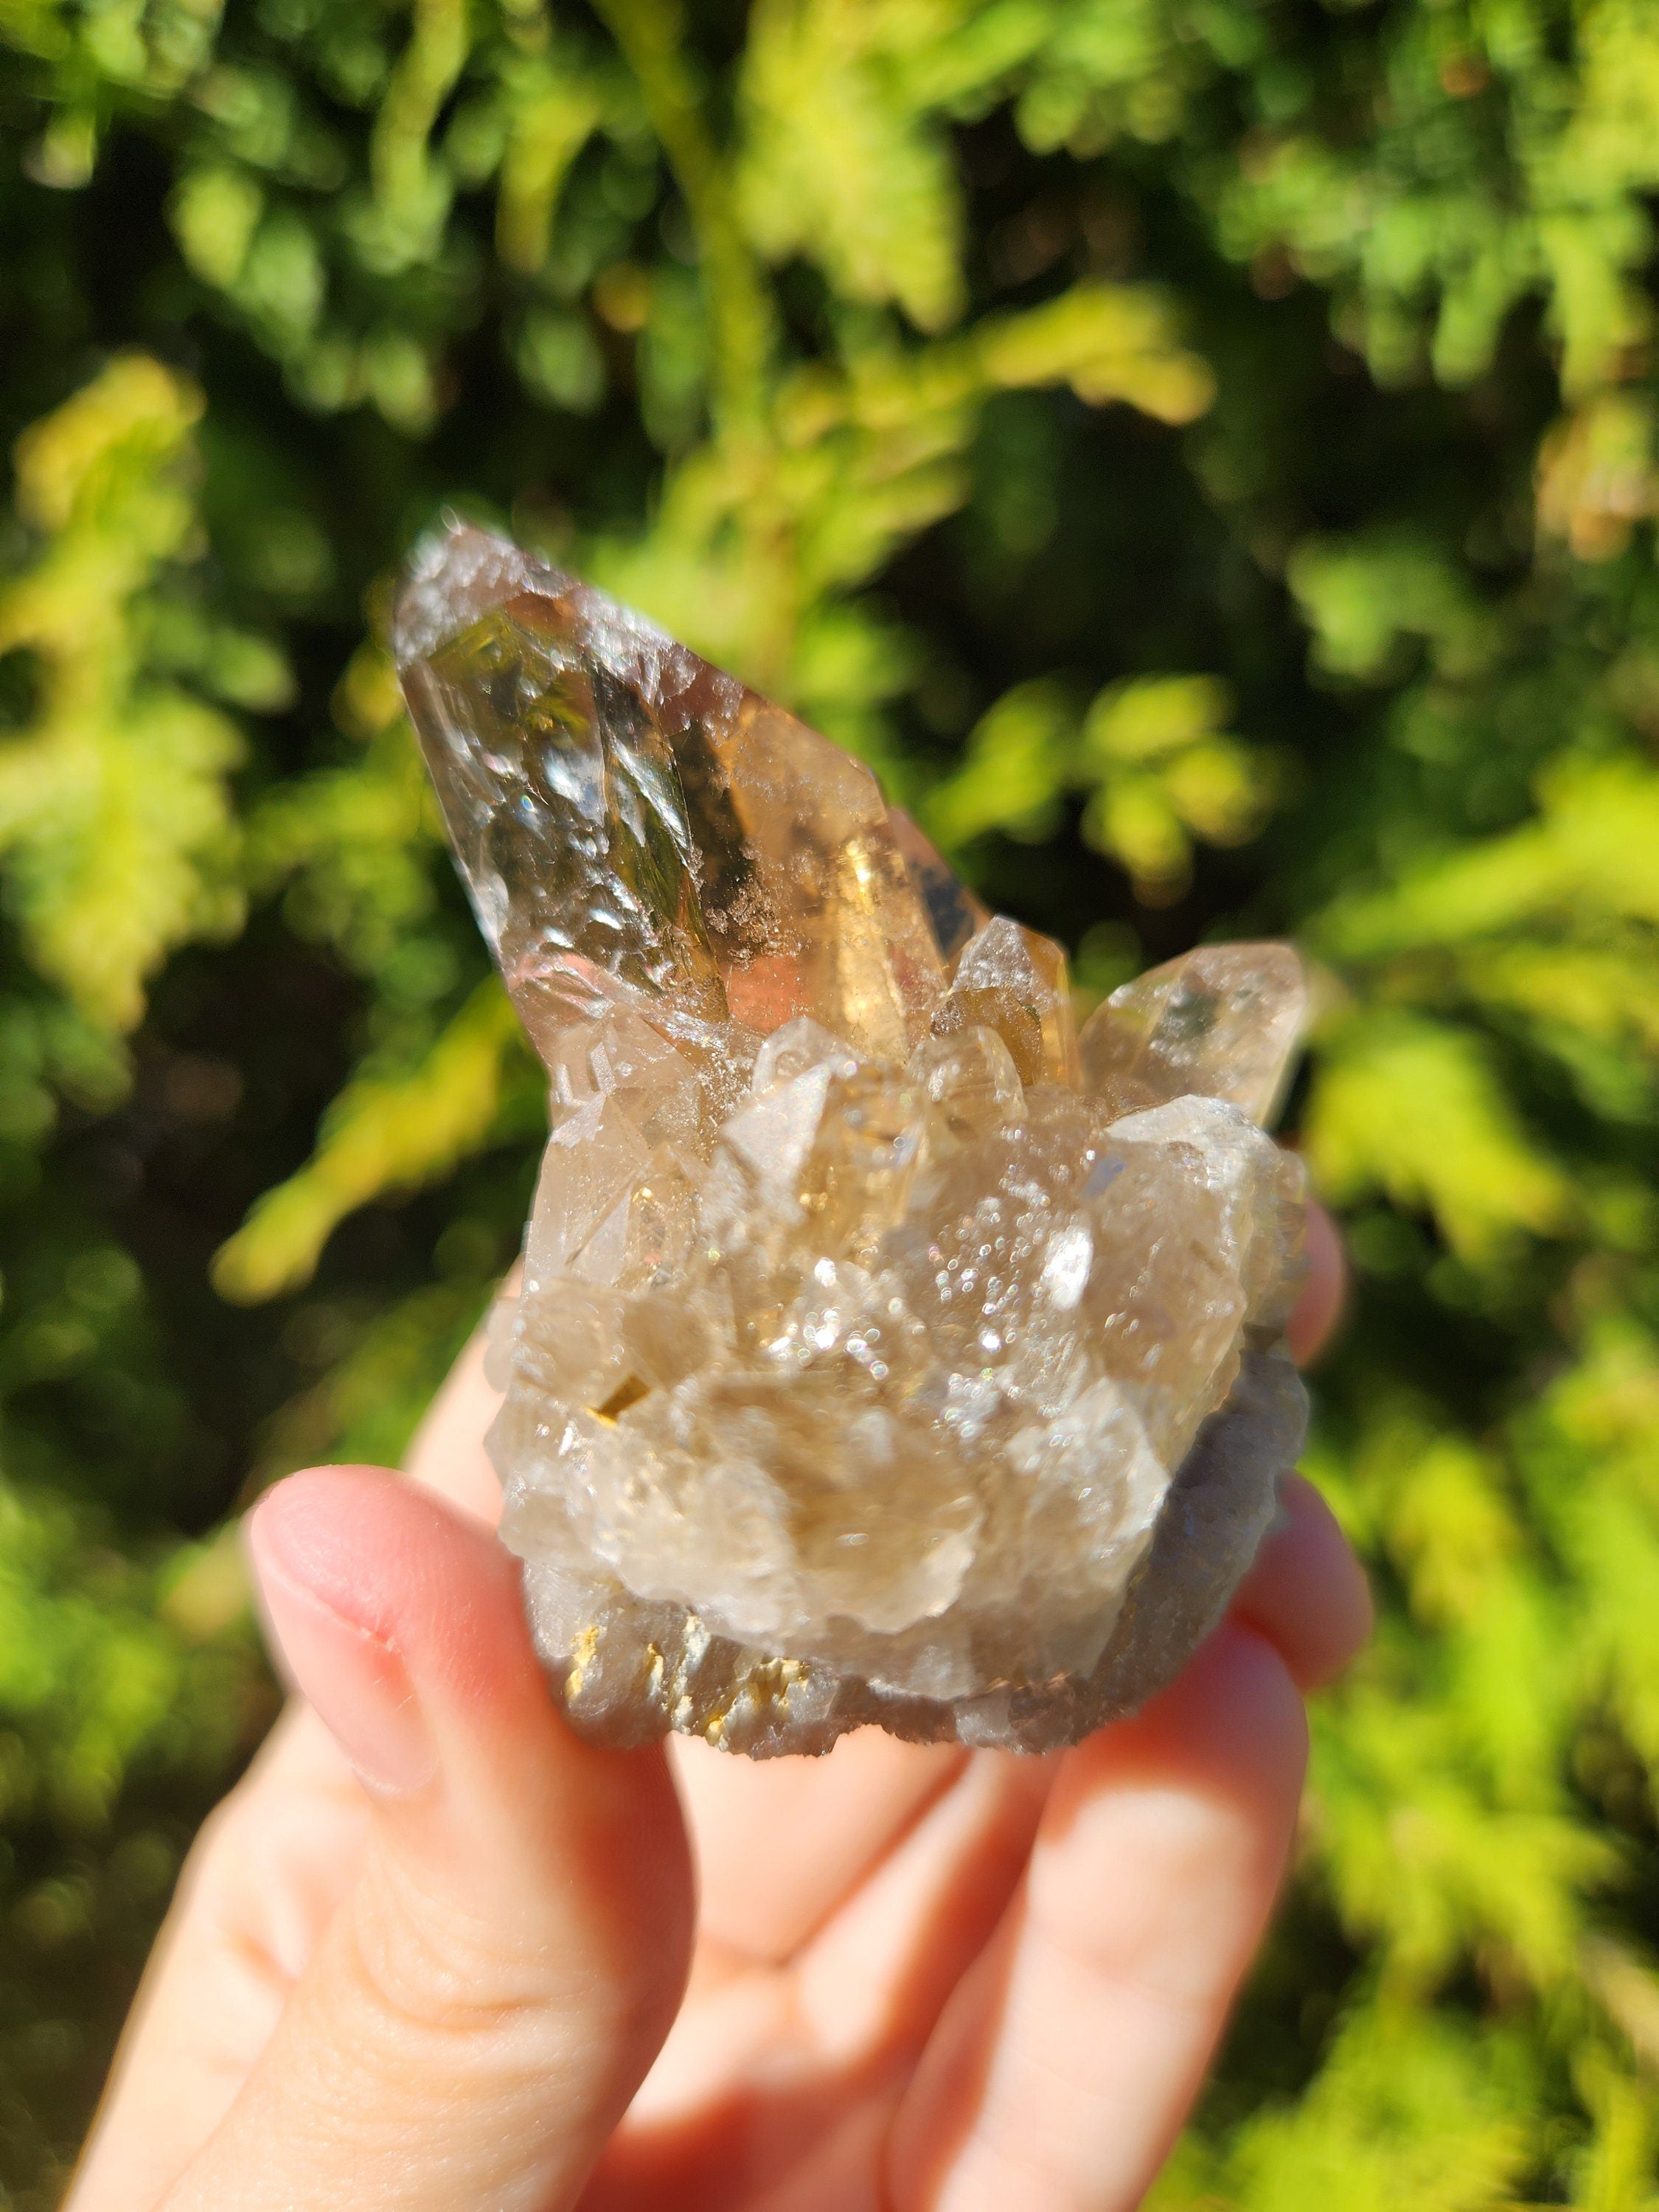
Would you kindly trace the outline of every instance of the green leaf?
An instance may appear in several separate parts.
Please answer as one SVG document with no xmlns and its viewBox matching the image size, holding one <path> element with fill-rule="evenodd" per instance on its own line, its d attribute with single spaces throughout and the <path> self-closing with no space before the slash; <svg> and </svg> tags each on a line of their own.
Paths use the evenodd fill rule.
<svg viewBox="0 0 1659 2212">
<path fill-rule="evenodd" d="M 948 141 L 911 79 L 909 65 L 947 30 L 960 10 L 945 0 L 762 0 L 753 12 L 740 88 L 747 143 L 738 188 L 744 222 L 759 250 L 776 261 L 803 252 L 816 260 L 837 289 L 854 301 L 896 302 L 921 330 L 942 329 L 956 319 L 963 306 L 960 198 Z"/>
<path fill-rule="evenodd" d="M 1573 1200 L 1569 1177 L 1523 1127 L 1479 1037 L 1467 1030 L 1417 1017 L 1379 1012 L 1338 1028 L 1320 1055 L 1304 1127 L 1309 1158 L 1322 1187 L 1336 1202 L 1352 1204 L 1370 1191 L 1381 1190 L 1400 1206 L 1428 1211 L 1455 1251 L 1478 1265 L 1492 1262 L 1516 1233 L 1561 1234 L 1572 1220 Z"/>
<path fill-rule="evenodd" d="M 150 359 L 126 356 L 24 435 L 17 447 L 17 508 L 46 540 L 33 565 L 0 593 L 0 650 L 29 648 L 41 670 L 35 710 L 26 726 L 0 742 L 0 871 L 39 970 L 70 993 L 90 1018 L 114 1030 L 130 1030 L 143 1014 L 145 983 L 170 951 L 190 938 L 233 931 L 240 917 L 228 776 L 243 753 L 236 727 L 198 700 L 145 673 L 140 601 L 168 562 L 193 551 L 189 440 L 202 404 L 198 393 Z M 254 693 L 281 693 L 266 663 Z"/>
<path fill-rule="evenodd" d="M 221 1249 L 214 1261 L 213 1280 L 223 1297 L 251 1304 L 292 1289 L 309 1279 L 328 1237 L 346 1214 L 386 1193 L 402 1193 L 450 1174 L 458 1162 L 491 1141 L 509 1085 L 526 1050 L 515 1014 L 494 978 L 476 989 L 416 1066 L 400 1074 L 362 1074 L 345 1088 L 325 1118 L 315 1154 L 299 1171 L 260 1199 L 240 1229 Z"/>
<path fill-rule="evenodd" d="M 1040 680 L 1008 692 L 981 720 L 969 737 L 962 766 L 928 796 L 925 818 L 930 833 L 945 851 L 954 850 L 991 828 L 1042 836 L 1052 824 L 1055 805 L 1073 778 L 1076 727 L 1074 709 L 1061 686 Z"/>
</svg>

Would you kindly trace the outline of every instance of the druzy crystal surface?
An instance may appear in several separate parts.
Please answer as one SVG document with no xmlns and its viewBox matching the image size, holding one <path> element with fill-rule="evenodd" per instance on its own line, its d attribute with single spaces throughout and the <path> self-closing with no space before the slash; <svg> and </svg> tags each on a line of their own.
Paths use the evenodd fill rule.
<svg viewBox="0 0 1659 2212">
<path fill-rule="evenodd" d="M 404 687 L 475 908 L 550 1079 L 551 1129 L 528 1228 L 521 1291 L 496 1309 L 490 1361 L 505 1403 L 489 1438 L 538 1645 L 578 1729 L 613 1745 L 684 1730 L 756 1755 L 823 1748 L 872 1720 L 904 1736 L 1041 1749 L 1073 1741 L 1161 1687 L 1214 1625 L 1258 1544 L 1304 1432 L 1305 1402 L 1281 1340 L 1300 1273 L 1301 1170 L 1263 1131 L 1293 1055 L 1306 994 L 1296 954 L 1276 944 L 1204 947 L 1122 988 L 1077 1030 L 1062 949 L 977 905 L 854 758 L 612 601 L 490 533 L 454 525 L 417 554 L 394 626 Z"/>
</svg>

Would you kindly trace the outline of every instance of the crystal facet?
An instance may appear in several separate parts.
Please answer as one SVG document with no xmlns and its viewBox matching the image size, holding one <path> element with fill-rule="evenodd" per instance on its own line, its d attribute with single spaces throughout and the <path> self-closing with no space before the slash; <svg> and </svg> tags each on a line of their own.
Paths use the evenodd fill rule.
<svg viewBox="0 0 1659 2212">
<path fill-rule="evenodd" d="M 1308 1012 L 1307 984 L 1301 961 L 1289 945 L 1271 942 L 1202 946 L 1119 988 L 1087 1022 L 1079 1039 L 1084 1086 L 1099 1095 L 1139 1096 L 1148 1105 L 1192 1092 L 1228 1099 L 1261 1124 L 1269 1121 L 1279 1104 Z"/>
<path fill-rule="evenodd" d="M 552 1124 L 526 1239 L 522 1290 L 497 1307 L 489 1359 L 505 1400 L 489 1440 L 538 1645 L 578 1729 L 617 1745 L 681 1729 L 752 1754 L 817 1750 L 872 1720 L 909 1738 L 1048 1748 L 1133 1709 L 1172 1676 L 1215 1623 L 1261 1537 L 1306 1415 L 1281 1333 L 1300 1270 L 1301 1170 L 1261 1130 L 1289 1071 L 1306 994 L 1287 945 L 1205 947 L 1123 988 L 1077 1033 L 1061 948 L 977 904 L 858 762 L 619 606 L 491 534 L 455 524 L 421 551 L 398 611 L 395 641 L 406 694 L 475 907 L 550 1076 Z"/>
</svg>

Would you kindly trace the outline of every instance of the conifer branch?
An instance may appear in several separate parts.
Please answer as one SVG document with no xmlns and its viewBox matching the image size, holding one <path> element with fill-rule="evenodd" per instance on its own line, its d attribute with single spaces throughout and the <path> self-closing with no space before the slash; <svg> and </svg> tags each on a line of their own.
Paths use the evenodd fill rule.
<svg viewBox="0 0 1659 2212">
<path fill-rule="evenodd" d="M 773 305 L 737 219 L 727 165 L 709 133 L 704 107 L 688 57 L 684 12 L 678 0 L 595 0 L 596 8 L 635 76 L 650 119 L 678 184 L 697 242 L 714 337 L 712 412 L 719 429 L 751 434 L 765 416 L 767 369 L 775 343 Z"/>
</svg>

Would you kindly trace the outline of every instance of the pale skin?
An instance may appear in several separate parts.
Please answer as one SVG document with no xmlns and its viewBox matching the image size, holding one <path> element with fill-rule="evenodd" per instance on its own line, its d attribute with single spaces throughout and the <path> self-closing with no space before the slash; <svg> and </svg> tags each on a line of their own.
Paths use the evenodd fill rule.
<svg viewBox="0 0 1659 2212">
<path fill-rule="evenodd" d="M 1139 2202 L 1182 2124 L 1272 1906 L 1291 1846 L 1305 1755 L 1303 1693 L 1330 1680 L 1363 1642 L 1371 1619 L 1363 1577 L 1317 1493 L 1298 1479 L 1227 1621 L 1176 1684 L 1137 1718 L 1047 1759 L 911 1746 L 864 1730 L 823 1759 L 751 1764 L 690 1741 L 628 1754 L 592 1749 L 567 1729 L 547 1692 L 518 1609 L 515 1565 L 490 1533 L 499 1499 L 481 1439 L 494 1406 L 475 1346 L 459 1363 L 412 1449 L 406 1479 L 380 1469 L 321 1468 L 276 1486 L 252 1515 L 248 1540 L 271 1642 L 297 1694 L 249 1772 L 204 1827 L 150 1963 L 65 2212 L 1125 2212 Z M 1310 1357 L 1340 1304 L 1341 1255 L 1322 1216 L 1292 1347 Z"/>
</svg>

